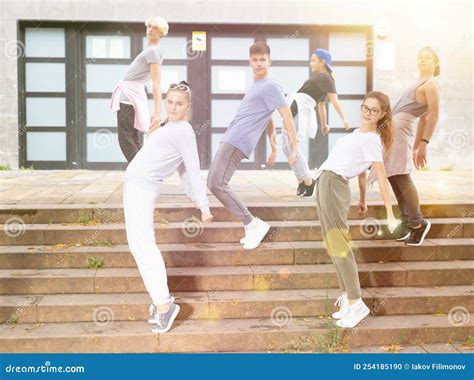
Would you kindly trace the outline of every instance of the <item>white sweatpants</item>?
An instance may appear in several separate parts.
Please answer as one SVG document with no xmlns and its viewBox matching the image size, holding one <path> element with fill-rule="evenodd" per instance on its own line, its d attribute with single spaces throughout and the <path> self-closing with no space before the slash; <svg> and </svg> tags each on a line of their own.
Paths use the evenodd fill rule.
<svg viewBox="0 0 474 380">
<path fill-rule="evenodd" d="M 170 297 L 167 280 L 167 275 L 165 265 L 160 251 L 156 244 L 154 225 L 154 215 L 155 203 L 159 194 L 159 186 L 156 190 L 145 189 L 127 180 L 124 185 L 124 209 L 126 228 L 126 232 L 129 248 L 135 259 L 146 289 L 155 305 L 161 305 L 170 302 Z"/>
<path fill-rule="evenodd" d="M 311 172 L 309 168 L 308 160 L 302 152 L 302 144 L 308 144 L 308 139 L 306 138 L 298 141 L 297 161 L 289 166 L 294 173 L 298 181 L 301 182 L 305 179 L 311 178 Z M 285 129 L 282 129 L 283 139 L 284 144 L 282 148 L 284 153 L 287 158 L 290 156 L 292 150 L 290 143 L 290 139 Z M 295 125 L 297 125 L 297 121 L 295 121 Z"/>
</svg>

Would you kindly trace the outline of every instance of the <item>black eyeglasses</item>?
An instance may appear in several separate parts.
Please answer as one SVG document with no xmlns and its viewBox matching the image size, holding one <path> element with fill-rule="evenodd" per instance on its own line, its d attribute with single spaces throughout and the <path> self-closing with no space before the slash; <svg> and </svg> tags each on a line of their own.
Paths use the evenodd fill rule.
<svg viewBox="0 0 474 380">
<path fill-rule="evenodd" d="M 362 104 L 360 108 L 363 113 L 371 112 L 369 113 L 373 116 L 379 115 L 378 114 L 381 112 L 380 109 L 376 108 L 370 108 L 366 105 L 364 104 Z"/>
<path fill-rule="evenodd" d="M 181 84 L 176 84 L 172 83 L 174 84 L 170 84 L 169 89 L 174 90 L 178 90 L 182 92 L 190 92 L 190 90 L 189 86 L 179 83 Z"/>
</svg>

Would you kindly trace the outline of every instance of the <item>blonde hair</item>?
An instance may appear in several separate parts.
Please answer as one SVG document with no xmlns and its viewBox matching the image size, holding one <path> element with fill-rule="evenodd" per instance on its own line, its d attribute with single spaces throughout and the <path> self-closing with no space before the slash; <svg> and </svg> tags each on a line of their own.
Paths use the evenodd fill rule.
<svg viewBox="0 0 474 380">
<path fill-rule="evenodd" d="M 169 30 L 169 26 L 166 20 L 163 18 L 159 16 L 155 16 L 147 19 L 146 18 L 145 24 L 147 27 L 150 26 L 154 27 L 160 30 L 161 36 L 163 37 L 167 35 Z"/>
</svg>

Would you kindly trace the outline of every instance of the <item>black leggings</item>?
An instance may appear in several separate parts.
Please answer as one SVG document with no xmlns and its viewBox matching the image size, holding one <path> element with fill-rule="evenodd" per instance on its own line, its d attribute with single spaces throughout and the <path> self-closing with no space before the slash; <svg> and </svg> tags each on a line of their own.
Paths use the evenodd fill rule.
<svg viewBox="0 0 474 380">
<path fill-rule="evenodd" d="M 395 175 L 388 178 L 398 202 L 402 222 L 409 224 L 410 227 L 417 227 L 423 222 L 423 215 L 421 214 L 418 193 L 416 188 L 409 174 L 405 174 L 401 175 Z"/>
<path fill-rule="evenodd" d="M 121 103 L 119 111 L 117 112 L 118 132 L 118 139 L 121 150 L 128 162 L 131 162 L 135 155 L 141 148 L 143 144 L 143 134 L 134 127 L 134 121 L 135 113 L 132 105 Z"/>
</svg>

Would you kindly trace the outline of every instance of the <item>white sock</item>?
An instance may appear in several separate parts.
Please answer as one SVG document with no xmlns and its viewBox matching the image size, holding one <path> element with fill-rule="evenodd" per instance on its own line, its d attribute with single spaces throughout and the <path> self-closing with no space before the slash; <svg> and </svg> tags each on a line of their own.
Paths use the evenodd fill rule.
<svg viewBox="0 0 474 380">
<path fill-rule="evenodd" d="M 257 221 L 254 217 L 253 219 L 249 224 L 245 225 L 246 230 L 247 229 L 251 229 L 256 228 L 257 224 Z"/>
<path fill-rule="evenodd" d="M 358 298 L 354 303 L 349 303 L 349 304 L 351 307 L 360 306 L 362 301 L 362 298 Z"/>
</svg>

